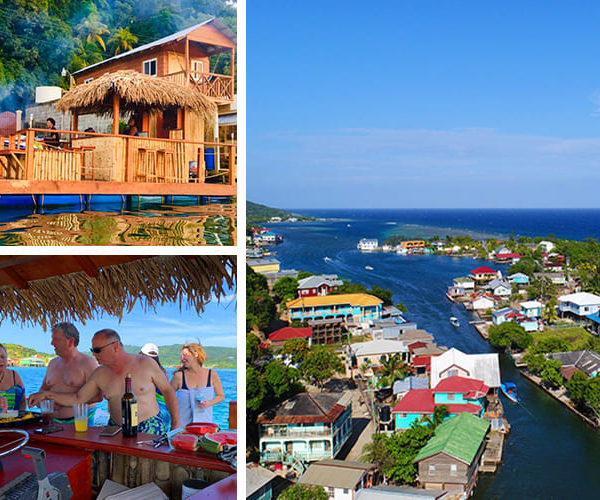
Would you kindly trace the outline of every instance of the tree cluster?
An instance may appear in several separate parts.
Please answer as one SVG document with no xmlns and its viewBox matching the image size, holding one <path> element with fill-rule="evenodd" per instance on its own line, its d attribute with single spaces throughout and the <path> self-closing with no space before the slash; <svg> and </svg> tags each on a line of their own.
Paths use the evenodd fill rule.
<svg viewBox="0 0 600 500">
<path fill-rule="evenodd" d="M 506 322 L 499 325 L 494 325 L 489 328 L 488 335 L 488 339 L 492 345 L 500 349 L 512 351 L 513 350 L 521 351 L 530 346 L 533 342 L 533 338 L 524 328 L 517 324 L 512 322 Z"/>
<path fill-rule="evenodd" d="M 248 264 L 246 267 L 247 272 L 246 281 L 246 318 L 247 332 L 253 328 L 257 328 L 262 331 L 266 330 L 271 322 L 275 317 L 277 312 L 275 302 L 270 295 L 266 278 L 262 275 L 254 271 Z"/>
</svg>

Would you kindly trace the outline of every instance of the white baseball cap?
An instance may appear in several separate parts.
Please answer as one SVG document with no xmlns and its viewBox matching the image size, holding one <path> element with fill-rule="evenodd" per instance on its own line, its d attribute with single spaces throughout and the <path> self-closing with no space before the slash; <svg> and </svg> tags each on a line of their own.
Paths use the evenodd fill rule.
<svg viewBox="0 0 600 500">
<path fill-rule="evenodd" d="M 140 352 L 146 355 L 154 357 L 157 357 L 159 353 L 159 349 L 155 344 L 151 343 L 147 343 L 141 348 Z"/>
</svg>

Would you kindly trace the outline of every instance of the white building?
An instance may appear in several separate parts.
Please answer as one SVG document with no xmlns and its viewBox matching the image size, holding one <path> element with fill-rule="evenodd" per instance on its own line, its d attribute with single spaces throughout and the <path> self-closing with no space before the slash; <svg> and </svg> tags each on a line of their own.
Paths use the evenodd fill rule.
<svg viewBox="0 0 600 500">
<path fill-rule="evenodd" d="M 304 484 L 320 486 L 324 488 L 328 495 L 329 500 L 355 500 L 357 491 L 366 488 L 370 488 L 373 484 L 374 478 L 377 472 L 377 468 L 374 464 L 358 462 L 337 460 L 325 460 L 311 464 L 299 480 L 299 484 Z"/>
<path fill-rule="evenodd" d="M 444 353 L 431 358 L 431 387 L 435 387 L 439 381 L 445 378 L 453 376 L 459 376 L 483 381 L 489 387 L 494 389 L 500 387 L 500 374 L 498 353 L 484 354 L 466 354 L 454 348 L 452 348 Z"/>
<path fill-rule="evenodd" d="M 580 317 L 584 317 L 596 313 L 600 310 L 600 296 L 585 292 L 580 292 L 578 293 L 570 294 L 558 297 L 559 310 L 561 314 L 570 313 Z"/>
<path fill-rule="evenodd" d="M 495 305 L 495 301 L 487 296 L 478 296 L 477 298 L 473 299 L 471 303 L 473 310 L 480 311 L 485 311 L 489 309 L 493 309 Z"/>
<path fill-rule="evenodd" d="M 378 246 L 378 239 L 368 239 L 364 238 L 359 241 L 359 242 L 357 246 L 357 249 L 362 252 L 371 252 L 377 250 Z"/>
<path fill-rule="evenodd" d="M 555 248 L 555 244 L 553 242 L 547 241 L 541 241 L 538 245 L 539 248 L 540 246 L 545 253 L 549 253 Z"/>
</svg>

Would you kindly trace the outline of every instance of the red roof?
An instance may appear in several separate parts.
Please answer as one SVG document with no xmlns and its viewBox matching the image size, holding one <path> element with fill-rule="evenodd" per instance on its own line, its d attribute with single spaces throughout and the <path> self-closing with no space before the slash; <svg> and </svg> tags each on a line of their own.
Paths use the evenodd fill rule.
<svg viewBox="0 0 600 500">
<path fill-rule="evenodd" d="M 496 258 L 500 260 L 506 259 L 521 258 L 522 256 L 518 253 L 501 253 L 496 255 Z"/>
<path fill-rule="evenodd" d="M 412 389 L 406 393 L 406 394 L 393 408 L 392 412 L 405 413 L 433 413 L 434 409 L 434 404 L 433 389 Z"/>
<path fill-rule="evenodd" d="M 425 366 L 427 372 L 430 372 L 431 368 L 431 357 L 433 356 L 414 356 L 412 359 L 412 364 L 416 369 L 416 367 Z"/>
<path fill-rule="evenodd" d="M 312 337 L 312 327 L 298 328 L 289 327 L 285 327 L 271 333 L 269 336 L 269 341 L 282 341 L 294 338 L 307 338 Z"/>
<path fill-rule="evenodd" d="M 417 341 L 412 343 L 407 346 L 409 351 L 412 353 L 414 350 L 415 349 L 422 347 L 427 347 L 428 345 L 428 343 L 421 341 Z"/>
<path fill-rule="evenodd" d="M 489 387 L 479 380 L 457 376 L 451 376 L 453 377 L 448 377 L 441 380 L 439 382 L 433 390 L 436 393 L 460 393 L 465 394 L 474 393 L 483 395 L 487 394 Z M 482 396 L 474 396 L 478 398 Z"/>
<path fill-rule="evenodd" d="M 471 271 L 472 274 L 495 274 L 498 272 L 486 266 L 482 266 Z"/>
<path fill-rule="evenodd" d="M 447 406 L 449 414 L 453 414 L 464 413 L 466 412 L 478 415 L 481 411 L 481 406 L 474 404 L 469 403 L 465 404 L 449 404 L 445 403 L 444 405 Z M 440 404 L 435 406 L 441 406 Z"/>
</svg>

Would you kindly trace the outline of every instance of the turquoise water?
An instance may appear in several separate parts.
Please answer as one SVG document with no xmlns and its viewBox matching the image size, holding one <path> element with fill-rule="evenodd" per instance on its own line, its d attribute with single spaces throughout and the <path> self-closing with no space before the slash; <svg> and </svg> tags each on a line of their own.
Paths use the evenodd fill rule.
<svg viewBox="0 0 600 500">
<path fill-rule="evenodd" d="M 237 370 L 229 369 L 216 369 L 215 371 L 219 374 L 222 384 L 225 396 L 225 400 L 219 404 L 213 407 L 213 417 L 215 422 L 222 428 L 228 428 L 229 401 L 237 401 Z M 41 387 L 46 370 L 46 368 L 16 368 L 16 370 L 22 378 L 26 389 L 27 395 L 38 391 Z M 108 420 L 108 410 L 107 401 L 103 400 L 96 415 L 95 424 L 99 426 L 105 425 Z M 169 367 L 167 370 L 170 379 L 175 369 Z"/>
</svg>

